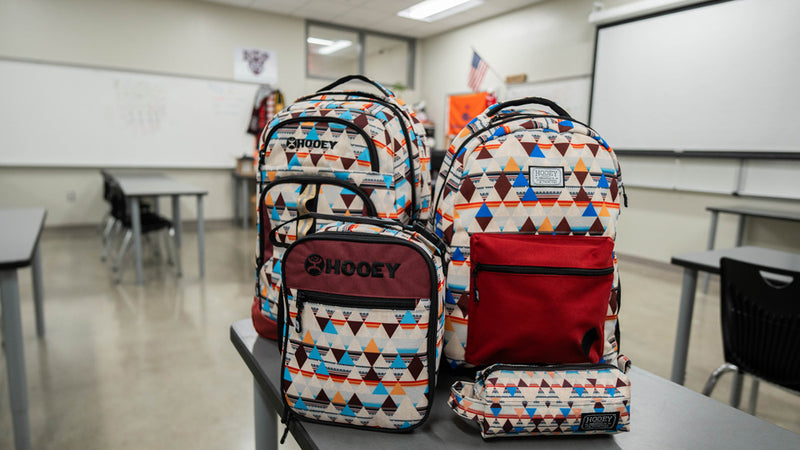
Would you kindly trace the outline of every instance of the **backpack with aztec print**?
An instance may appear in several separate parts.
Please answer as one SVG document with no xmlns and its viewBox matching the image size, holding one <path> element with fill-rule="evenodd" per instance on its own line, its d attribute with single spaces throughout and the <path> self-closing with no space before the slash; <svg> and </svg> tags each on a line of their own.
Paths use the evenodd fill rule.
<svg viewBox="0 0 800 450">
<path fill-rule="evenodd" d="M 409 431 L 424 423 L 431 411 L 443 341 L 444 319 L 444 277 L 441 261 L 443 249 L 436 246 L 435 237 L 424 228 L 402 225 L 394 221 L 363 217 L 347 217 L 311 214 L 290 221 L 295 222 L 310 219 L 328 223 L 316 231 L 294 241 L 282 254 L 282 300 L 279 314 L 282 367 L 281 397 L 286 407 L 283 421 L 299 418 L 307 421 L 333 423 L 346 426 L 374 428 L 386 431 Z M 287 240 L 272 230 L 269 237 L 274 246 L 286 246 Z"/>
<path fill-rule="evenodd" d="M 364 215 L 393 219 L 403 224 L 430 219 L 430 186 L 429 152 L 424 142 L 424 128 L 411 111 L 386 88 L 362 76 L 354 75 L 342 78 L 311 95 L 301 98 L 275 116 L 262 133 L 258 164 L 259 198 L 257 206 L 259 235 L 257 253 L 256 290 L 252 308 L 253 324 L 261 336 L 275 339 L 283 249 L 273 247 L 263 234 L 300 214 L 315 213 L 345 215 Z M 280 230 L 288 239 L 294 240 L 323 225 L 325 221 L 307 221 Z M 370 84 L 379 94 L 357 91 L 333 91 L 338 86 L 354 79 Z"/>
<path fill-rule="evenodd" d="M 614 242 L 621 199 L 624 195 L 618 161 L 612 149 L 594 130 L 572 119 L 564 110 L 549 100 L 533 97 L 506 102 L 488 108 L 461 131 L 448 150 L 437 180 L 434 198 L 434 230 L 449 246 L 447 256 L 445 356 L 452 367 L 484 366 L 496 363 L 516 364 L 603 363 L 627 367 L 627 359 L 618 353 L 619 331 L 617 317 L 620 293 Z M 556 116 L 533 108 L 538 104 L 554 110 Z"/>
</svg>

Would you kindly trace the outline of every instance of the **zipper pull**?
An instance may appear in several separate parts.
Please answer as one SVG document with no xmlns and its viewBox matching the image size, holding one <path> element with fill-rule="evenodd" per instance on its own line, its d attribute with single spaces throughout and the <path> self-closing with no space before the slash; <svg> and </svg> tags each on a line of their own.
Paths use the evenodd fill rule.
<svg viewBox="0 0 800 450">
<path fill-rule="evenodd" d="M 296 302 L 297 312 L 295 319 L 295 329 L 297 333 L 302 333 L 302 320 L 303 302 L 303 298 L 302 294 L 298 293 L 298 298 Z"/>
<path fill-rule="evenodd" d="M 473 267 L 471 275 L 471 281 L 474 286 L 474 293 L 473 300 L 475 303 L 479 303 L 479 293 L 477 285 L 477 274 L 479 270 L 480 264 L 476 263 Z"/>
</svg>

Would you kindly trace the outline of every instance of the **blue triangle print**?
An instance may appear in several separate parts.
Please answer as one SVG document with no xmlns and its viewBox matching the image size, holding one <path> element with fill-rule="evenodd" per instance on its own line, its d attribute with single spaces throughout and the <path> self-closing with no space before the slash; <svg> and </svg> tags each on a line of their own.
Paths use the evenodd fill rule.
<svg viewBox="0 0 800 450">
<path fill-rule="evenodd" d="M 532 188 L 529 187 L 522 199 L 522 201 L 536 201 L 539 199 L 538 198 Z"/>
<path fill-rule="evenodd" d="M 532 157 L 545 158 L 545 156 L 538 145 L 537 143 L 532 150 L 530 156 Z"/>
<path fill-rule="evenodd" d="M 298 398 L 294 405 L 292 406 L 296 409 L 302 410 L 306 410 L 307 408 L 301 398 Z"/>
<path fill-rule="evenodd" d="M 571 408 L 560 408 L 560 410 L 562 414 L 564 417 L 568 417 L 571 410 Z"/>
<path fill-rule="evenodd" d="M 295 167 L 300 166 L 299 160 L 297 156 L 297 154 L 294 154 L 292 158 L 288 164 L 288 168 L 292 168 Z"/>
<path fill-rule="evenodd" d="M 350 356 L 348 352 L 345 352 L 339 362 L 339 364 L 344 365 L 352 366 L 355 364 L 354 363 Z"/>
<path fill-rule="evenodd" d="M 393 180 L 393 176 L 391 175 L 383 175 L 385 185 L 386 184 L 386 189 L 391 189 L 391 187 Z"/>
<path fill-rule="evenodd" d="M 400 323 L 403 324 L 416 324 L 416 322 L 413 316 L 410 311 L 406 311 L 406 312 L 402 319 Z"/>
<path fill-rule="evenodd" d="M 322 332 L 329 334 L 337 335 L 338 333 L 334 324 L 333 325 L 333 321 L 329 321 L 325 328 Z"/>
<path fill-rule="evenodd" d="M 341 412 L 342 415 L 351 417 L 355 417 L 355 416 L 354 412 L 350 409 L 348 405 L 345 405 Z"/>
<path fill-rule="evenodd" d="M 277 208 L 272 208 L 272 212 L 271 217 L 272 220 L 278 222 L 280 221 L 280 217 L 277 211 Z"/>
<path fill-rule="evenodd" d="M 284 370 L 283 379 L 286 381 L 292 381 L 292 377 L 290 372 L 287 367 Z"/>
<path fill-rule="evenodd" d="M 520 172 L 515 179 L 513 185 L 511 186 L 516 187 L 525 187 L 529 186 L 529 184 L 525 175 L 523 172 Z"/>
<path fill-rule="evenodd" d="M 502 136 L 506 134 L 506 132 L 505 128 L 501 126 L 502 127 L 498 127 L 492 135 L 493 137 L 497 137 Z"/>
<path fill-rule="evenodd" d="M 369 153 L 366 149 L 360 153 L 357 159 L 357 160 L 362 161 L 370 161 L 370 157 Z"/>
<path fill-rule="evenodd" d="M 475 217 L 494 217 L 485 202 L 482 205 L 476 214 Z"/>
<path fill-rule="evenodd" d="M 380 111 L 374 116 L 377 118 L 383 121 L 387 121 L 387 117 L 385 115 L 382 111 Z"/>
<path fill-rule="evenodd" d="M 456 249 L 453 253 L 453 254 L 451 258 L 452 261 L 465 261 L 465 258 L 459 247 L 456 247 Z"/>
<path fill-rule="evenodd" d="M 328 372 L 324 362 L 320 362 L 320 364 L 315 372 L 317 374 L 321 375 L 325 375 L 325 376 L 329 375 L 329 372 Z"/>
<path fill-rule="evenodd" d="M 609 186 L 608 181 L 605 176 L 606 175 L 601 175 L 599 178 L 597 187 L 602 188 L 608 188 Z"/>
<path fill-rule="evenodd" d="M 390 367 L 393 368 L 401 369 L 405 369 L 407 366 L 399 355 L 398 354 Z"/>
<path fill-rule="evenodd" d="M 577 393 L 579 397 L 582 397 L 584 390 L 584 388 L 582 387 L 573 387 L 573 390 Z"/>
<path fill-rule="evenodd" d="M 352 120 L 353 118 L 351 113 L 349 110 L 345 110 L 339 117 L 342 119 L 347 120 Z"/>
<path fill-rule="evenodd" d="M 380 395 L 385 395 L 389 394 L 382 382 L 379 382 L 372 394 L 375 395 L 382 396 Z"/>
<path fill-rule="evenodd" d="M 590 202 L 582 215 L 584 217 L 597 217 L 597 213 L 591 202 Z"/>
<path fill-rule="evenodd" d="M 349 173 L 347 172 L 334 172 L 334 174 L 337 179 L 344 180 L 348 180 L 349 178 Z"/>
<path fill-rule="evenodd" d="M 616 388 L 608 388 L 606 389 L 608 393 L 608 395 L 613 398 L 616 392 Z"/>
<path fill-rule="evenodd" d="M 306 139 L 313 140 L 319 140 L 319 138 L 316 131 L 316 128 L 312 128 L 308 134 L 307 133 Z"/>
<path fill-rule="evenodd" d="M 525 408 L 525 410 L 529 417 L 534 417 L 534 416 L 536 412 L 536 408 Z"/>
<path fill-rule="evenodd" d="M 497 417 L 502 408 L 496 407 L 498 408 L 490 408 L 494 416 Z"/>
<path fill-rule="evenodd" d="M 317 360 L 321 360 L 322 358 L 316 346 L 312 349 L 312 350 L 308 356 L 309 359 Z"/>
<path fill-rule="evenodd" d="M 508 391 L 511 396 L 514 396 L 517 390 L 517 387 L 515 386 L 506 386 L 506 390 Z"/>
<path fill-rule="evenodd" d="M 456 304 L 456 303 L 453 296 L 452 295 L 451 291 L 448 289 L 447 288 L 445 298 L 445 302 L 449 304 Z"/>
</svg>

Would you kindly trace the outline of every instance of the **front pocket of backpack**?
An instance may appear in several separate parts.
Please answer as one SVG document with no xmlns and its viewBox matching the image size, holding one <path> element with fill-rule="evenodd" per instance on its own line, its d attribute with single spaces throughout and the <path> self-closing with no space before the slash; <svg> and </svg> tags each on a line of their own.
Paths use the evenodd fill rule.
<svg viewBox="0 0 800 450">
<path fill-rule="evenodd" d="M 400 430 L 412 427 L 424 420 L 430 405 L 427 392 L 431 389 L 428 367 L 434 361 L 428 361 L 427 334 L 427 309 L 418 303 L 426 301 L 410 298 L 383 298 L 364 296 L 351 296 L 312 291 L 298 290 L 290 312 L 289 337 L 284 363 L 284 383 L 290 383 L 285 390 L 285 400 L 294 412 L 308 419 L 369 427 Z"/>
<path fill-rule="evenodd" d="M 497 363 L 599 363 L 603 354 L 604 326 L 613 280 L 613 241 L 606 237 L 584 236 L 557 236 L 483 233 L 472 235 L 470 243 L 471 274 L 466 353 L 466 361 L 476 366 Z"/>
</svg>

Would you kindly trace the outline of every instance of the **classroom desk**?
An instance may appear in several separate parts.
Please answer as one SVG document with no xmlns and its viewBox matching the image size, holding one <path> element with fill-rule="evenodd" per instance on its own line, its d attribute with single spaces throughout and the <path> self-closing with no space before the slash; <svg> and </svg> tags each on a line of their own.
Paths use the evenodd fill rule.
<svg viewBox="0 0 800 450">
<path fill-rule="evenodd" d="M 599 436 L 498 439 L 490 443 L 503 448 L 610 448 L 695 448 L 708 445 L 719 448 L 800 448 L 800 435 L 791 432 L 689 390 L 641 369 L 635 367 L 628 373 L 632 383 L 632 431 L 612 436 Z M 394 449 L 484 448 L 489 444 L 481 439 L 479 432 L 453 414 L 447 405 L 450 385 L 455 378 L 449 373 L 442 373 L 435 395 L 433 410 L 426 423 L 412 433 L 385 433 L 297 421 L 291 423 L 291 432 L 302 449 L 320 448 L 349 450 L 364 448 L 387 450 Z M 249 318 L 232 323 L 230 330 L 230 339 L 253 375 L 256 449 L 274 449 L 281 430 L 276 425 L 277 412 L 283 409 L 279 393 L 280 361 L 277 344 L 258 336 Z"/>
<path fill-rule="evenodd" d="M 47 212 L 42 208 L 29 208 L 27 209 L 0 209 L 0 301 L 2 301 L 2 331 L 5 350 L 9 392 L 15 443 L 16 449 L 30 449 L 30 433 L 28 415 L 27 387 L 19 296 L 17 269 L 32 265 L 33 288 L 37 335 L 44 338 L 43 289 L 39 240 Z"/>
<path fill-rule="evenodd" d="M 726 257 L 780 269 L 800 271 L 800 254 L 791 253 L 751 246 L 746 246 L 729 249 L 722 249 L 676 255 L 671 258 L 671 263 L 683 267 L 684 271 L 671 375 L 671 380 L 676 383 L 684 384 L 688 350 L 698 271 L 702 271 L 714 274 L 720 274 L 720 261 L 722 257 Z M 732 398 L 741 390 L 741 377 L 736 377 Z"/>
<path fill-rule="evenodd" d="M 142 284 L 143 280 L 142 249 L 141 244 L 141 222 L 140 201 L 141 197 L 149 197 L 170 196 L 172 203 L 172 219 L 175 230 L 175 243 L 177 251 L 177 258 L 180 258 L 181 237 L 182 233 L 179 198 L 186 195 L 197 197 L 197 223 L 198 245 L 199 275 L 204 278 L 204 237 L 203 196 L 208 194 L 207 190 L 193 185 L 175 180 L 158 173 L 144 172 L 106 171 L 116 180 L 125 196 L 130 202 L 135 254 L 136 276 L 137 283 Z M 182 267 L 179 261 L 178 268 Z"/>
<path fill-rule="evenodd" d="M 735 205 L 731 206 L 710 206 L 705 209 L 711 212 L 711 218 L 707 246 L 707 250 L 711 250 L 714 248 L 718 224 L 718 217 L 720 213 L 734 214 L 739 216 L 736 233 L 735 246 L 741 246 L 743 242 L 744 233 L 747 217 L 756 217 L 800 222 L 800 211 L 787 211 L 762 208 L 758 208 L 742 205 Z M 703 291 L 707 293 L 710 276 L 706 275 L 704 280 Z"/>
<path fill-rule="evenodd" d="M 241 219 L 241 224 L 244 229 L 248 228 L 250 223 L 253 219 L 251 216 L 249 209 L 250 201 L 250 194 L 256 191 L 249 189 L 250 180 L 255 182 L 256 178 L 255 174 L 243 174 L 235 170 L 231 173 L 234 180 L 234 194 L 235 216 L 236 220 Z"/>
</svg>

